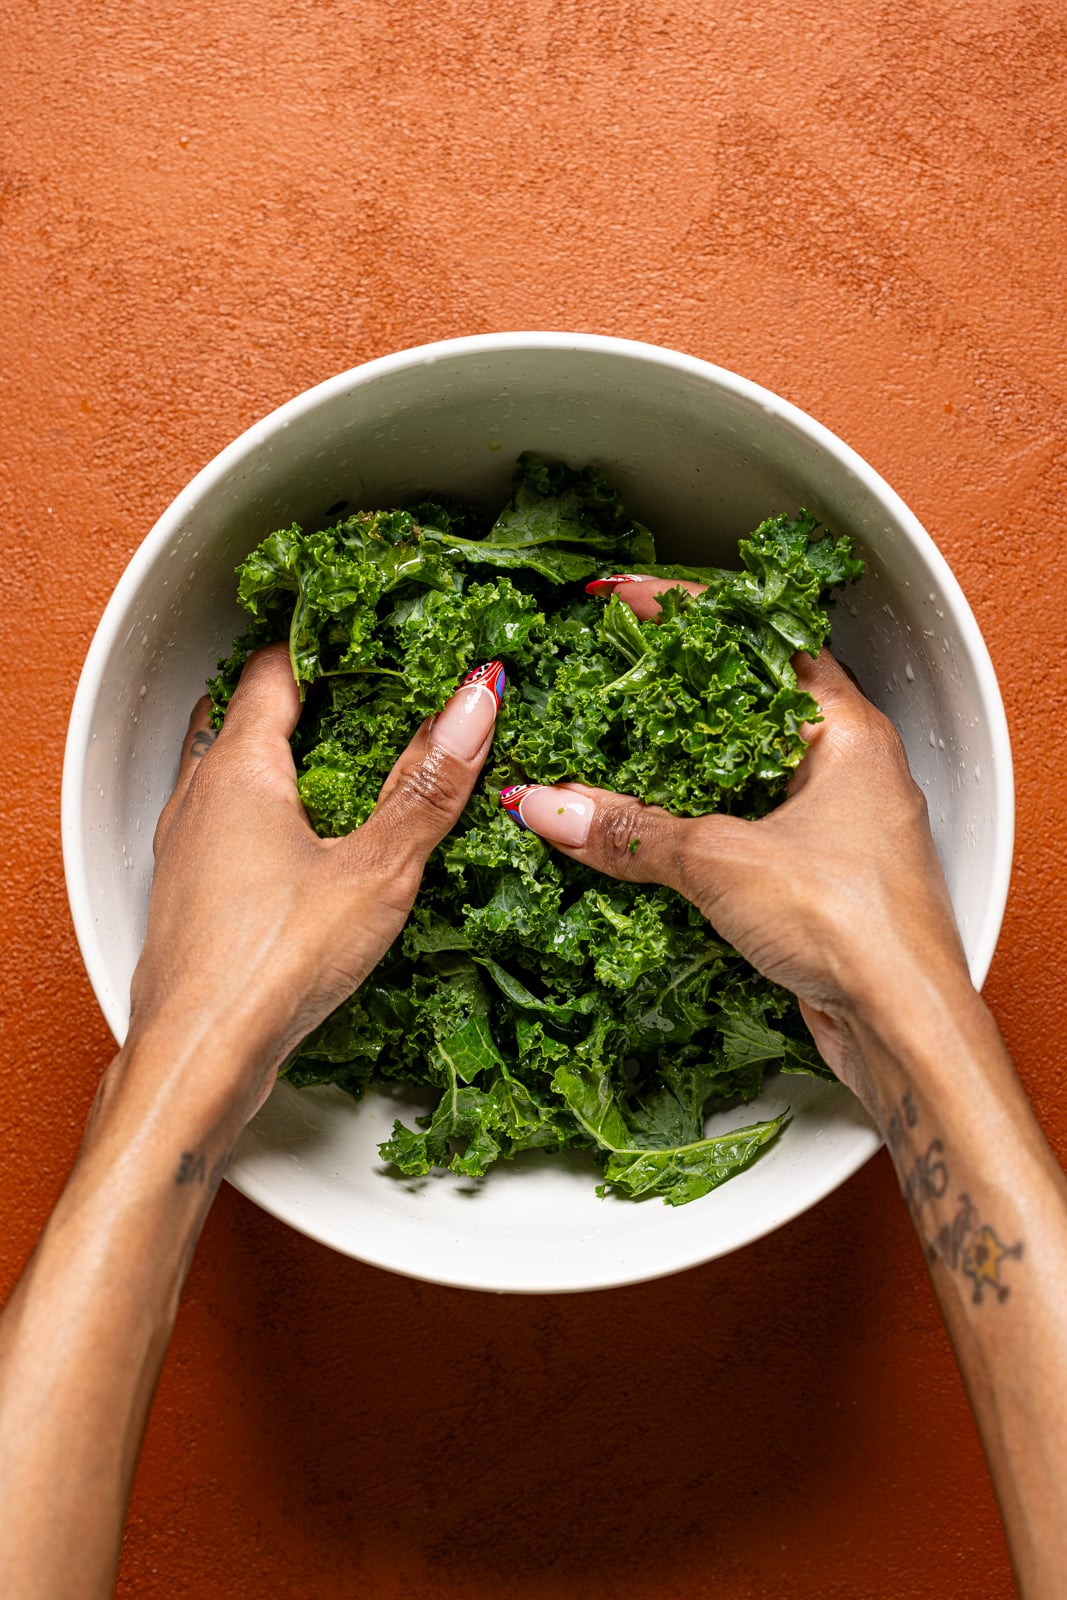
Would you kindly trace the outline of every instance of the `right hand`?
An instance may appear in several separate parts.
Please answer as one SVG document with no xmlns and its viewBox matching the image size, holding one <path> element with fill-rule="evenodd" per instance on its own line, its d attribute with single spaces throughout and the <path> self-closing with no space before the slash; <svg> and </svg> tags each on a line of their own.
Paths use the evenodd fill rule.
<svg viewBox="0 0 1067 1600">
<path fill-rule="evenodd" d="M 718 814 L 686 819 L 636 800 L 575 783 L 532 790 L 522 798 L 522 821 L 574 859 L 622 880 L 667 884 L 697 905 L 714 927 L 764 975 L 795 993 L 817 1046 L 829 1065 L 877 1116 L 880 1096 L 868 1077 L 856 1025 L 874 1012 L 906 1005 L 917 974 L 946 973 L 969 984 L 965 959 L 929 825 L 924 795 L 911 776 L 901 739 L 888 719 L 869 702 L 827 649 L 814 660 L 802 653 L 794 661 L 799 685 L 819 702 L 824 720 L 804 729 L 809 749 L 790 783 L 786 801 L 757 822 Z M 645 619 L 659 611 L 654 594 L 673 584 L 654 580 L 624 586 L 619 593 Z"/>
</svg>

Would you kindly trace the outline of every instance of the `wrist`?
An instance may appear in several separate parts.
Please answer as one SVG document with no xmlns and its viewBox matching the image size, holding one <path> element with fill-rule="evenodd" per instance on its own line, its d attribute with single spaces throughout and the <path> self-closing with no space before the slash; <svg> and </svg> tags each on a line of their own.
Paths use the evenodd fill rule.
<svg viewBox="0 0 1067 1600">
<path fill-rule="evenodd" d="M 883 950 L 867 970 L 856 973 L 839 1026 L 848 1040 L 846 1077 L 883 1135 L 905 1092 L 920 1092 L 926 1097 L 954 1101 L 973 1077 L 975 1058 L 998 1060 L 1015 1077 L 994 1020 L 972 982 L 962 952 L 940 949 L 930 951 L 909 947 L 890 955 Z"/>
<path fill-rule="evenodd" d="M 280 1066 L 302 1036 L 295 1017 L 274 1013 L 266 1006 L 232 1005 L 204 996 L 174 992 L 160 1009 L 133 1012 L 127 1036 L 106 1075 L 105 1099 L 115 1108 L 166 1102 L 172 1115 L 209 1133 L 214 1130 L 228 1134 L 232 1142 L 268 1095 Z"/>
<path fill-rule="evenodd" d="M 186 1019 L 180 1027 L 163 1016 L 145 1024 L 133 1021 L 128 1036 L 104 1074 L 87 1125 L 81 1158 L 121 1163 L 132 1182 L 173 1184 L 187 1153 L 209 1170 L 227 1156 L 241 1131 L 268 1093 L 276 1070 L 273 1055 L 239 1028 L 200 1029 Z"/>
<path fill-rule="evenodd" d="M 116 1055 L 101 1080 L 76 1162 L 42 1239 L 46 1254 L 60 1261 L 83 1254 L 85 1240 L 91 1240 L 94 1260 L 105 1263 L 116 1290 L 143 1305 L 150 1326 L 169 1327 L 175 1313 L 178 1293 L 206 1215 L 223 1176 L 241 1123 L 230 1099 L 173 1072 L 174 1053 L 157 1046 L 156 1040 L 134 1037 Z"/>
</svg>

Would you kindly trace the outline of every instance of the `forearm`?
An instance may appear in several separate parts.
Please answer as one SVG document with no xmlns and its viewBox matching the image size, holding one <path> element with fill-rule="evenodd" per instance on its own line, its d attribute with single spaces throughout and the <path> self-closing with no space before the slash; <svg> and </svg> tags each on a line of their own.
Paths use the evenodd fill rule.
<svg viewBox="0 0 1067 1600">
<path fill-rule="evenodd" d="M 80 1600 L 112 1593 L 126 1506 L 149 1407 L 168 1344 L 188 1263 L 239 1124 L 222 1114 L 204 1086 L 173 1073 L 165 1055 L 145 1046 L 117 1057 L 105 1078 L 76 1167 L 0 1322 L 0 1590 L 7 1600 Z"/>
<path fill-rule="evenodd" d="M 876 1111 L 920 1239 L 980 1430 L 1023 1595 L 1030 1600 L 1060 1595 L 1067 1562 L 1067 1389 L 1067 1185 L 1032 1112 L 994 1023 L 964 976 L 928 971 L 914 976 L 907 1006 L 885 1004 L 868 1010 L 856 1038 L 871 1080 L 879 1083 Z"/>
</svg>

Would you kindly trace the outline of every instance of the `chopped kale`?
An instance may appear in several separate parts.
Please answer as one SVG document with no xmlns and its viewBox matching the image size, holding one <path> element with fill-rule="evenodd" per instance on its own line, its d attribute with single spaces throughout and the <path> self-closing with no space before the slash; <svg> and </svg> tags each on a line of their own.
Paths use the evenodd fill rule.
<svg viewBox="0 0 1067 1600">
<path fill-rule="evenodd" d="M 427 497 L 403 510 L 362 511 L 319 533 L 293 527 L 270 534 L 239 568 L 239 597 L 253 620 L 210 685 L 219 721 L 249 650 L 285 636 L 306 707 L 293 742 L 303 805 L 321 835 L 341 834 L 364 822 L 398 753 L 472 666 L 499 656 L 510 680 L 487 767 L 458 825 L 430 860 L 408 929 L 361 989 L 310 1036 L 286 1071 L 295 1085 L 336 1082 L 357 1095 L 372 1078 L 412 1079 L 440 1090 L 436 1109 L 413 1130 L 398 1122 L 380 1153 L 407 1175 L 442 1167 L 473 1177 L 522 1150 L 588 1149 L 602 1170 L 604 1190 L 683 1205 L 747 1167 L 782 1129 L 786 1115 L 709 1139 L 704 1122 L 709 1110 L 756 1097 L 769 1070 L 827 1075 L 790 995 L 759 977 L 673 890 L 613 882 L 562 856 L 504 815 L 497 794 L 511 783 L 573 779 L 620 791 L 689 816 L 720 809 L 756 817 L 774 806 L 805 750 L 800 726 L 819 717 L 816 702 L 798 688 L 791 657 L 800 649 L 815 654 L 828 636 L 827 596 L 863 571 L 846 538 L 832 538 L 807 513 L 770 518 L 739 544 L 740 571 L 657 566 L 650 532 L 632 521 L 604 475 L 521 456 L 511 500 L 491 526 L 469 507 Z M 706 593 L 666 592 L 657 624 L 639 622 L 622 602 L 588 599 L 582 582 L 621 570 L 702 580 Z"/>
</svg>

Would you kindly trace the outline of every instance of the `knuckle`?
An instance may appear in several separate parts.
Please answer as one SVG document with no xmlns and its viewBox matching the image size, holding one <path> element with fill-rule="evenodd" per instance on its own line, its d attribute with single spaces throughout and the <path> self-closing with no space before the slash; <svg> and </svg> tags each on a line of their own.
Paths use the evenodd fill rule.
<svg viewBox="0 0 1067 1600">
<path fill-rule="evenodd" d="M 698 903 L 705 897 L 708 871 L 719 859 L 732 856 L 738 846 L 744 843 L 745 835 L 737 832 L 733 818 L 719 815 L 694 818 L 678 831 L 672 865 L 675 876 L 673 880 L 687 897 Z"/>
<path fill-rule="evenodd" d="M 907 763 L 903 741 L 896 727 L 885 713 L 872 707 L 869 717 L 870 725 L 870 737 L 884 758 L 906 767 Z"/>
<path fill-rule="evenodd" d="M 907 819 L 922 824 L 927 823 L 929 814 L 926 794 L 912 773 L 903 739 L 894 724 L 882 712 L 875 712 L 869 735 L 870 743 L 866 753 L 868 761 L 873 756 L 883 769 L 890 791 L 895 793 Z"/>
<path fill-rule="evenodd" d="M 924 829 L 929 828 L 930 820 L 928 797 L 917 781 L 908 772 L 905 781 L 904 796 L 908 817 L 912 824 Z"/>
<path fill-rule="evenodd" d="M 409 810 L 420 811 L 450 824 L 458 815 L 466 799 L 468 786 L 455 766 L 454 759 L 438 747 L 432 745 L 427 753 L 404 772 L 391 798 L 393 804 Z"/>
<path fill-rule="evenodd" d="M 153 857 L 157 862 L 165 846 L 173 815 L 174 800 L 172 796 L 163 807 L 158 817 L 153 837 Z"/>
<path fill-rule="evenodd" d="M 688 832 L 695 824 L 674 816 L 660 807 L 632 800 L 606 808 L 598 818 L 595 843 L 596 865 L 616 877 L 642 882 L 655 882 L 678 888 L 687 876 L 686 860 Z"/>
<path fill-rule="evenodd" d="M 433 848 L 455 824 L 468 797 L 471 783 L 454 758 L 444 751 L 432 746 L 427 752 L 398 771 L 384 789 L 375 810 L 358 831 L 360 844 L 351 861 L 359 861 L 362 870 L 380 881 L 391 905 L 410 904 L 418 889 L 426 859 Z"/>
<path fill-rule="evenodd" d="M 632 865 L 634 857 L 642 844 L 648 842 L 651 819 L 649 809 L 636 802 L 606 808 L 603 812 L 600 829 L 601 850 L 610 869 L 621 874 Z"/>
<path fill-rule="evenodd" d="M 836 720 L 830 729 L 832 745 L 838 755 L 868 770 L 879 769 L 888 775 L 907 781 L 911 776 L 905 747 L 899 731 L 887 715 L 871 703 L 865 703 L 856 714 Z"/>
</svg>

